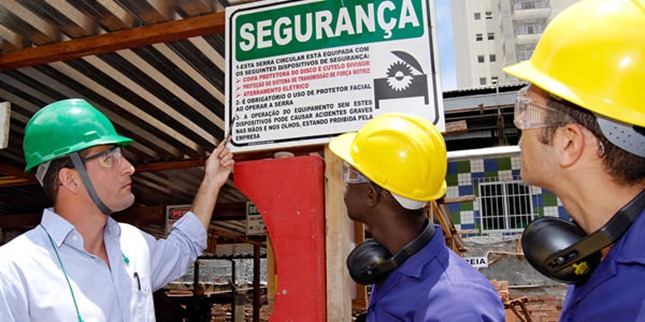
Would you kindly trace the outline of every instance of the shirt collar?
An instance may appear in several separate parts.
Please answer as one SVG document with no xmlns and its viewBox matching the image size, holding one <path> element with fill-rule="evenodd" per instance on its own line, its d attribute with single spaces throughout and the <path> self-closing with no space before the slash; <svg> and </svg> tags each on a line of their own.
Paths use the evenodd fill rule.
<svg viewBox="0 0 645 322">
<path fill-rule="evenodd" d="M 435 225 L 435 230 L 434 234 L 428 243 L 404 262 L 401 266 L 400 269 L 401 274 L 417 278 L 421 278 L 425 266 L 429 261 L 428 259 L 437 257 L 442 251 L 446 251 L 444 247 L 437 247 L 444 243 L 444 236 L 441 227 Z"/>
<path fill-rule="evenodd" d="M 645 264 L 645 254 L 642 250 L 642 237 L 645 232 L 645 210 L 641 211 L 641 212 L 627 232 L 622 237 L 612 248 L 611 252 L 616 254 L 615 261 L 622 263 L 637 263 L 642 265 Z"/>
<path fill-rule="evenodd" d="M 111 217 L 109 215 L 108 218 L 105 231 L 107 237 L 108 236 L 112 236 L 118 239 L 120 237 L 121 233 L 121 228 L 118 222 Z"/>
<path fill-rule="evenodd" d="M 41 220 L 41 224 L 45 230 L 57 247 L 60 247 L 71 232 L 76 230 L 74 226 L 65 219 L 59 215 L 54 212 L 53 208 L 47 208 L 43 211 L 43 215 Z"/>
<path fill-rule="evenodd" d="M 64 218 L 54 212 L 53 208 L 45 208 L 42 215 L 41 224 L 50 236 L 57 247 L 60 247 L 72 232 L 77 232 L 75 227 Z M 106 227 L 104 232 L 106 237 L 110 236 L 111 237 L 119 238 L 121 234 L 121 228 L 116 220 L 108 216 Z"/>
<path fill-rule="evenodd" d="M 586 283 L 579 285 L 570 285 L 567 297 L 568 307 L 572 307 L 584 298 L 600 284 L 613 277 L 617 272 L 619 263 L 623 264 L 636 263 L 643 265 L 645 264 L 645 256 L 642 251 L 642 242 L 641 237 L 645 232 L 645 210 L 643 210 L 627 231 L 612 248 L 602 261 Z"/>
</svg>

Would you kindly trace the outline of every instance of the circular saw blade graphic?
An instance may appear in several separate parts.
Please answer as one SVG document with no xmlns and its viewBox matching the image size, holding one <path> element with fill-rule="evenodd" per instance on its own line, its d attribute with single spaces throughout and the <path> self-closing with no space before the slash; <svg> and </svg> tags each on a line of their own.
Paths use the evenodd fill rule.
<svg viewBox="0 0 645 322">
<path fill-rule="evenodd" d="M 393 89 L 397 91 L 402 91 L 408 88 L 412 81 L 412 68 L 407 64 L 403 62 L 397 61 L 392 64 L 388 69 L 387 74 L 387 82 L 389 86 Z"/>
</svg>

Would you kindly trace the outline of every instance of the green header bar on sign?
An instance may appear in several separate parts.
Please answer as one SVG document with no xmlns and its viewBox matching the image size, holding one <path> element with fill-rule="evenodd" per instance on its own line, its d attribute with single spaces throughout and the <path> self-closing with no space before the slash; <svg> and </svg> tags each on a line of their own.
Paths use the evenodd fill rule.
<svg viewBox="0 0 645 322">
<path fill-rule="evenodd" d="M 244 13 L 234 16 L 235 40 L 235 56 L 237 61 L 241 61 L 336 47 L 423 37 L 425 32 L 424 15 L 422 1 L 403 0 L 383 1 L 348 0 L 330 0 L 298 5 L 293 5 L 271 10 Z"/>
</svg>

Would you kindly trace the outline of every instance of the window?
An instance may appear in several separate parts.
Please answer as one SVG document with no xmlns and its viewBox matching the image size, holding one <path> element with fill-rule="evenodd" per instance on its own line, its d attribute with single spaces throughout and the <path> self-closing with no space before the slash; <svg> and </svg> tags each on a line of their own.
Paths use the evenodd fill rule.
<svg viewBox="0 0 645 322">
<path fill-rule="evenodd" d="M 533 51 L 534 50 L 521 50 L 523 51 L 518 51 L 516 55 L 517 56 L 517 60 L 520 61 L 528 60 L 531 58 Z"/>
<path fill-rule="evenodd" d="M 478 63 L 482 63 L 486 60 L 484 60 L 484 55 L 478 55 L 477 60 L 478 58 Z"/>
<path fill-rule="evenodd" d="M 520 180 L 515 180 L 511 181 L 479 182 L 480 223 L 482 232 L 515 232 L 522 231 L 533 218 L 533 208 L 531 199 L 530 187 L 526 185 Z"/>
<path fill-rule="evenodd" d="M 474 14 L 474 19 L 476 20 L 480 20 L 481 18 L 481 13 L 477 12 L 475 13 Z"/>
<path fill-rule="evenodd" d="M 513 9 L 532 9 L 547 8 L 548 6 L 548 1 L 544 0 L 515 0 L 513 4 Z"/>
<path fill-rule="evenodd" d="M 496 55 L 494 54 L 490 54 L 489 57 L 489 61 L 491 62 L 495 62 L 496 60 Z"/>
<path fill-rule="evenodd" d="M 490 40 L 494 40 L 494 34 L 493 32 L 489 32 L 487 35 L 487 39 Z"/>
<path fill-rule="evenodd" d="M 480 81 L 480 85 L 486 85 L 487 83 L 487 81 L 485 77 L 479 79 Z"/>
<path fill-rule="evenodd" d="M 483 39 L 483 34 L 481 33 L 477 33 L 476 36 L 476 41 L 482 41 Z"/>
<path fill-rule="evenodd" d="M 535 49 L 535 44 L 526 44 L 524 45 L 520 45 L 516 46 L 516 56 L 518 61 L 522 61 L 530 59 L 530 58 L 532 54 Z"/>
<path fill-rule="evenodd" d="M 493 18 L 492 13 L 491 11 L 486 11 L 485 13 L 487 21 L 488 20 L 489 20 Z"/>
</svg>

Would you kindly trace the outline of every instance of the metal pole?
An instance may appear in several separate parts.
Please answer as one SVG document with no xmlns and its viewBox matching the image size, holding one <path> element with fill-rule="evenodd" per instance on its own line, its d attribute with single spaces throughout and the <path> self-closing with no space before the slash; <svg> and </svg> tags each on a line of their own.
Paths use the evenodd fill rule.
<svg viewBox="0 0 645 322">
<path fill-rule="evenodd" d="M 195 295 L 195 291 L 199 283 L 199 274 L 200 276 L 199 269 L 199 260 L 196 260 L 194 264 L 194 269 L 193 288 L 193 296 Z"/>
<path fill-rule="evenodd" d="M 497 116 L 498 138 L 498 142 L 500 146 L 507 145 L 507 141 L 505 136 L 505 132 L 504 117 L 502 113 L 500 108 L 499 89 L 499 80 L 495 79 L 494 82 L 495 82 L 496 96 Z"/>
<path fill-rule="evenodd" d="M 260 258 L 260 246 L 257 244 L 254 245 L 253 270 L 253 287 L 254 291 L 253 300 L 253 322 L 259 322 L 260 320 L 261 297 L 260 294 L 260 265 L 261 267 Z"/>
<path fill-rule="evenodd" d="M 232 258 L 231 261 L 231 281 L 230 279 L 231 287 L 231 295 L 232 293 L 231 302 L 231 307 L 232 321 L 236 321 L 236 299 L 237 295 L 236 286 L 236 266 L 235 262 Z"/>
</svg>

